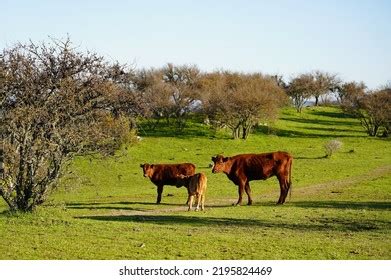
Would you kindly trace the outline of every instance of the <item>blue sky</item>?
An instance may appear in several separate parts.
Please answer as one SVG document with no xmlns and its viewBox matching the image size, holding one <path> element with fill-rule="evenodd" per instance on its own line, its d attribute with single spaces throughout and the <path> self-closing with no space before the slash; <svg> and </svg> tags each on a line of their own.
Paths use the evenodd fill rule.
<svg viewBox="0 0 391 280">
<path fill-rule="evenodd" d="M 0 28 L 0 49 L 11 47 L 15 42 L 39 41 L 48 40 L 48 36 L 59 38 L 64 38 L 69 34 L 73 42 L 83 50 L 92 50 L 112 60 L 117 60 L 122 63 L 135 63 L 137 68 L 162 66 L 168 62 L 179 64 L 197 64 L 202 70 L 209 71 L 220 69 L 247 72 L 257 71 L 270 74 L 281 74 L 288 79 L 296 74 L 318 69 L 339 74 L 342 79 L 348 81 L 363 81 L 372 89 L 391 82 L 391 1 L 370 0 L 366 1 L 254 1 L 247 0 L 235 1 L 187 1 L 153 1 L 149 0 L 127 1 L 74 1 L 70 0 L 46 1 L 36 1 L 0 0 L 1 7 Z"/>
</svg>

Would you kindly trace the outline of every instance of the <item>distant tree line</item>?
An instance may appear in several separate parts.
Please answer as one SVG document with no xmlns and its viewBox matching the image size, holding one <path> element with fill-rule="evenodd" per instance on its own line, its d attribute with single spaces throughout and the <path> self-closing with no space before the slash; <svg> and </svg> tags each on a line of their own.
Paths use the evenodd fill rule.
<svg viewBox="0 0 391 280">
<path fill-rule="evenodd" d="M 314 72 L 301 74 L 293 78 L 288 84 L 282 83 L 282 84 L 296 109 L 299 113 L 311 97 L 315 99 L 315 106 L 318 106 L 319 100 L 323 98 L 324 102 L 329 102 L 334 98 L 334 103 L 340 106 L 344 112 L 360 120 L 361 124 L 369 136 L 379 136 L 388 137 L 390 133 L 391 119 L 391 84 L 384 86 L 377 90 L 368 90 L 366 86 L 363 82 L 343 82 L 337 75 L 315 70 Z"/>
<path fill-rule="evenodd" d="M 301 74 L 285 82 L 282 76 L 257 73 L 249 74 L 225 71 L 203 72 L 195 65 L 177 65 L 169 64 L 157 69 L 135 69 L 126 65 L 106 61 L 103 57 L 91 52 L 80 52 L 67 37 L 64 41 L 53 39 L 46 43 L 38 44 L 31 42 L 4 49 L 0 55 L 0 194 L 12 210 L 32 211 L 36 206 L 44 202 L 54 187 L 66 164 L 76 155 L 99 153 L 111 154 L 123 144 L 133 141 L 139 119 L 154 129 L 162 122 L 172 125 L 178 131 L 185 129 L 188 118 L 194 115 L 201 116 L 208 125 L 215 129 L 226 128 L 230 130 L 233 138 L 247 139 L 255 125 L 277 119 L 280 108 L 291 103 L 300 113 L 310 97 L 315 99 L 315 106 L 332 96 L 345 112 L 359 119 L 370 136 L 388 136 L 390 132 L 391 94 L 390 85 L 375 91 L 369 91 L 363 83 L 341 81 L 336 75 L 320 71 Z"/>
</svg>

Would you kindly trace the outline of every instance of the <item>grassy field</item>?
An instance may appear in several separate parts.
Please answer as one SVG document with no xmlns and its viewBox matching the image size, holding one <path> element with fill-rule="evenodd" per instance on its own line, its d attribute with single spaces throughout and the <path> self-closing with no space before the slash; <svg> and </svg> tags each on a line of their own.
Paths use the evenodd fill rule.
<svg viewBox="0 0 391 280">
<path fill-rule="evenodd" d="M 32 214 L 9 214 L 4 203 L 0 201 L 0 259 L 391 259 L 391 144 L 389 140 L 367 137 L 356 120 L 346 117 L 337 108 L 308 108 L 300 115 L 292 109 L 285 109 L 280 118 L 269 130 L 259 128 L 246 140 L 231 140 L 228 131 L 220 131 L 216 134 L 203 125 L 195 123 L 174 137 L 170 128 L 162 127 L 155 132 L 141 129 L 142 139 L 138 144 L 120 150 L 114 157 L 102 159 L 83 157 L 76 159 L 47 203 Z M 212 174 L 209 167 L 211 156 L 222 152 L 226 155 L 251 152 L 286 150 L 294 155 L 292 196 L 284 206 L 276 206 L 280 189 L 275 178 L 251 183 L 254 205 L 235 207 L 231 206 L 237 199 L 237 189 L 224 174 Z M 156 189 L 148 179 L 143 178 L 140 163 L 171 163 L 185 161 L 195 163 L 198 171 L 205 172 L 208 177 L 208 186 L 205 212 L 186 212 L 186 192 L 184 188 L 165 187 L 161 205 L 155 205 Z M 323 144 L 332 139 L 337 139 L 343 142 L 342 149 L 330 158 L 325 158 Z"/>
</svg>

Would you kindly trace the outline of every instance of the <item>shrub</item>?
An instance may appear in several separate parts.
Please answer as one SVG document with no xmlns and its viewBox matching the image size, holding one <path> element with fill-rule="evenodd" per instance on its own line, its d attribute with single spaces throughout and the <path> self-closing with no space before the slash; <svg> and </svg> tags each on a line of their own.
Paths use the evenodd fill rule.
<svg viewBox="0 0 391 280">
<path fill-rule="evenodd" d="M 342 146 L 342 142 L 338 140 L 332 140 L 327 142 L 326 142 L 324 146 L 326 154 L 326 157 L 331 157 L 333 153 L 337 152 Z"/>
<path fill-rule="evenodd" d="M 131 141 L 130 121 L 121 115 L 117 101 L 123 90 L 117 72 L 122 73 L 122 70 L 115 71 L 119 66 L 109 64 L 101 57 L 93 53 L 79 53 L 72 45 L 69 38 L 64 41 L 54 40 L 48 44 L 35 45 L 32 41 L 29 45 L 18 44 L 15 48 L 5 49 L 0 55 L 0 137 L 1 141 L 0 195 L 12 210 L 31 211 L 45 201 L 61 175 L 65 165 L 76 155 L 101 152 L 111 154 L 124 143 Z"/>
</svg>

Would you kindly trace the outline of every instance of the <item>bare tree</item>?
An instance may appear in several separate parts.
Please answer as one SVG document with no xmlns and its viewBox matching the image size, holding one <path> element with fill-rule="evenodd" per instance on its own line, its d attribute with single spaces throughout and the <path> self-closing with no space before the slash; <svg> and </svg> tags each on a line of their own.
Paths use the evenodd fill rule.
<svg viewBox="0 0 391 280">
<path fill-rule="evenodd" d="M 142 97 L 142 101 L 144 110 L 143 113 L 143 117 L 151 121 L 153 128 L 161 119 L 165 119 L 169 125 L 169 123 L 172 112 L 173 103 L 171 99 L 172 94 L 172 90 L 171 86 L 166 83 L 163 79 L 164 74 L 161 69 L 153 69 L 147 70 L 143 69 L 137 73 L 136 85 L 138 94 Z M 156 122 L 153 124 L 154 120 Z"/>
<path fill-rule="evenodd" d="M 310 74 L 302 74 L 292 79 L 288 86 L 287 91 L 288 96 L 290 96 L 297 111 L 298 112 L 300 113 L 305 104 L 312 95 L 314 91 L 314 79 L 312 75 Z"/>
<path fill-rule="evenodd" d="M 170 63 L 162 68 L 163 75 L 163 79 L 170 87 L 171 92 L 172 110 L 172 114 L 176 120 L 177 128 L 182 129 L 184 127 L 187 115 L 190 113 L 195 105 L 195 101 L 199 100 L 199 91 L 197 90 L 199 86 L 198 82 L 200 78 L 200 70 L 196 66 L 192 65 L 188 65 L 176 66 Z"/>
<path fill-rule="evenodd" d="M 247 139 L 253 127 L 261 120 L 271 120 L 275 118 L 278 110 L 286 100 L 286 96 L 281 88 L 280 88 L 272 77 L 266 77 L 260 74 L 247 75 L 238 73 L 220 72 L 216 72 L 204 76 L 202 83 L 203 99 L 204 109 L 209 118 L 215 125 L 220 126 L 224 125 L 230 128 L 234 139 L 239 138 Z"/>
<path fill-rule="evenodd" d="M 363 97 L 365 94 L 365 90 L 367 89 L 366 85 L 362 82 L 358 82 L 352 81 L 354 82 L 346 82 L 342 84 L 338 87 L 336 91 L 337 93 L 337 98 L 343 109 L 345 107 L 347 108 L 352 106 L 354 104 L 349 104 L 358 98 Z"/>
<path fill-rule="evenodd" d="M 0 59 L 2 71 L 0 132 L 4 169 L 0 187 L 0 194 L 12 210 L 31 211 L 38 205 L 45 201 L 60 175 L 65 163 L 75 155 L 95 151 L 111 151 L 129 139 L 129 123 L 126 118 L 112 115 L 113 99 L 116 94 L 120 94 L 122 90 L 115 75 L 112 75 L 113 68 L 95 53 L 80 53 L 73 47 L 68 37 L 65 41 L 52 39 L 51 43 L 33 44 L 17 44 L 14 48 L 4 49 Z"/>
<path fill-rule="evenodd" d="M 188 114 L 194 110 L 199 97 L 198 82 L 201 76 L 200 71 L 196 66 L 189 65 L 176 66 L 170 63 L 159 69 L 142 70 L 137 72 L 135 82 L 138 95 L 142 97 L 140 100 L 144 107 L 143 116 L 152 123 L 157 124 L 160 119 L 165 119 L 169 125 L 171 119 L 175 120 L 176 128 L 180 130 L 184 128 Z"/>
<path fill-rule="evenodd" d="M 315 99 L 315 106 L 318 106 L 319 100 L 319 98 L 331 92 L 335 92 L 341 82 L 337 76 L 338 75 L 325 72 L 319 71 L 321 70 L 316 70 L 311 74 L 313 77 L 312 82 L 313 84 L 309 87 L 313 90 L 312 95 Z"/>
<path fill-rule="evenodd" d="M 390 131 L 391 117 L 391 88 L 386 89 L 378 90 L 372 93 L 366 95 L 360 102 L 360 109 L 356 113 L 360 120 L 362 125 L 370 136 L 377 136 L 379 132 L 383 129 L 382 136 L 388 136 Z"/>
<path fill-rule="evenodd" d="M 361 124 L 364 128 L 369 136 L 375 136 L 382 130 L 382 136 L 388 136 L 390 131 L 391 117 L 391 90 L 388 86 L 376 91 L 365 92 L 365 85 L 362 83 L 353 83 L 345 83 L 340 90 L 343 92 L 342 107 L 344 111 L 352 115 L 360 120 Z"/>
</svg>

